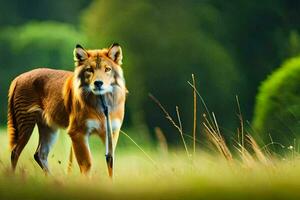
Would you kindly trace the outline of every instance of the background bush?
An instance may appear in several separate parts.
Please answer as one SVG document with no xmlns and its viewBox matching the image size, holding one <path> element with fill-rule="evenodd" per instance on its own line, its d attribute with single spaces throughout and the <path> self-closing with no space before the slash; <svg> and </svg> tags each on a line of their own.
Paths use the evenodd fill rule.
<svg viewBox="0 0 300 200">
<path fill-rule="evenodd" d="M 256 102 L 253 124 L 255 129 L 264 140 L 270 142 L 269 134 L 275 142 L 279 142 L 285 145 L 294 145 L 294 139 L 299 139 L 300 135 L 300 64 L 300 56 L 286 61 L 279 69 L 275 71 L 264 81 L 260 87 Z"/>
</svg>

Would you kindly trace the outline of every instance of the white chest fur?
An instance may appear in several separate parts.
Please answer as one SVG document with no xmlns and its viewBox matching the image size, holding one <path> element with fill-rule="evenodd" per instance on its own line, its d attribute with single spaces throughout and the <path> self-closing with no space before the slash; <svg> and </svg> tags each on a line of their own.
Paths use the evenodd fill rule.
<svg viewBox="0 0 300 200">
<path fill-rule="evenodd" d="M 86 122 L 87 132 L 89 134 L 100 129 L 100 122 L 97 120 L 92 119 L 88 119 Z M 111 127 L 113 132 L 115 131 L 119 131 L 121 127 L 122 123 L 119 119 L 113 119 L 111 122 Z"/>
<path fill-rule="evenodd" d="M 94 131 L 97 130 L 101 129 L 100 128 L 100 122 L 97 120 L 92 119 L 88 119 L 86 122 L 87 132 L 89 134 Z"/>
</svg>

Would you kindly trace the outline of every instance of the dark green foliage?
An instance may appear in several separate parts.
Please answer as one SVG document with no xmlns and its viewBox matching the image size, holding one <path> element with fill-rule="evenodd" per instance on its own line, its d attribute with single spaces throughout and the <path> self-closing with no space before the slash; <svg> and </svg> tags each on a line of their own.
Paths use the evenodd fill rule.
<svg viewBox="0 0 300 200">
<path fill-rule="evenodd" d="M 45 22 L 41 23 L 33 22 L 17 28 L 7 28 L 0 33 L 0 54 L 1 58 L 0 69 L 1 78 L 0 79 L 1 90 L 0 97 L 0 103 L 1 111 L 5 111 L 0 113 L 0 121 L 5 123 L 6 119 L 7 93 L 10 82 L 19 74 L 38 67 L 46 67 L 64 69 L 73 70 L 73 49 L 77 43 L 85 43 L 85 38 L 76 30 L 72 26 L 60 23 L 52 22 Z"/>
<path fill-rule="evenodd" d="M 280 68 L 270 75 L 261 85 L 256 101 L 255 112 L 253 124 L 258 133 L 266 142 L 270 141 L 270 134 L 273 140 L 273 141 L 282 143 L 286 145 L 290 144 L 294 145 L 294 139 L 299 139 L 300 133 L 300 62 L 300 56 L 289 60 L 283 64 Z"/>
<path fill-rule="evenodd" d="M 124 51 L 124 69 L 128 84 L 129 93 L 125 121 L 127 126 L 148 125 L 151 129 L 155 126 L 159 126 L 169 135 L 168 140 L 177 141 L 176 135 L 156 106 L 147 96 L 148 92 L 153 93 L 166 107 L 173 114 L 177 104 L 180 108 L 185 133 L 189 133 L 192 126 L 192 88 L 185 82 L 191 78 L 191 73 L 195 73 L 198 89 L 206 101 L 211 111 L 215 111 L 219 124 L 230 139 L 233 134 L 227 134 L 229 130 L 236 130 L 234 124 L 238 121 L 236 117 L 236 108 L 234 96 L 239 95 L 243 115 L 245 120 L 252 118 L 255 97 L 259 83 L 286 58 L 299 55 L 300 49 L 300 41 L 299 36 L 300 26 L 299 1 L 281 0 L 249 1 L 233 0 L 229 2 L 221 0 L 212 0 L 198 1 L 194 0 L 176 1 L 168 0 L 164 1 L 152 0 L 113 0 L 109 1 L 99 0 L 49 1 L 45 0 L 11 1 L 0 0 L 0 48 L 0 72 L 6 75 L 1 81 L 1 90 L 0 103 L 1 111 L 0 124 L 4 124 L 6 112 L 5 107 L 8 82 L 20 73 L 41 65 L 62 68 L 71 67 L 73 43 L 78 43 L 82 35 L 72 28 L 64 29 L 54 27 L 48 23 L 42 27 L 29 30 L 25 30 L 26 24 L 32 20 L 53 20 L 71 24 L 77 28 L 81 26 L 87 35 L 89 40 L 86 48 L 99 48 L 108 46 L 115 41 L 121 43 Z M 199 106 L 199 114 L 204 111 L 203 106 Z"/>
<path fill-rule="evenodd" d="M 289 0 L 285 1 L 279 0 L 249 1 L 237 0 L 228 1 L 218 0 L 209 0 L 210 3 L 220 10 L 224 19 L 228 33 L 221 41 L 229 48 L 233 50 L 236 57 L 236 61 L 246 83 L 243 88 L 239 93 L 242 107 L 244 111 L 243 114 L 246 119 L 252 118 L 255 96 L 259 85 L 271 71 L 281 64 L 283 60 L 293 55 L 299 54 L 299 48 L 292 37 L 298 34 L 300 29 L 299 16 L 300 1 Z"/>
<path fill-rule="evenodd" d="M 5 0 L 0 0 L 0 26 L 20 25 L 29 21 L 34 20 L 53 20 L 73 24 L 77 24 L 80 13 L 90 2 L 90 0 L 71 0 L 73 1 L 65 0 L 54 1 L 44 0 L 28 0 L 24 1 L 20 0 L 13 0 L 9 1 Z"/>
<path fill-rule="evenodd" d="M 191 79 L 191 74 L 194 73 L 198 83 L 199 89 L 212 110 L 216 111 L 220 120 L 230 125 L 234 120 L 234 96 L 241 80 L 232 54 L 215 38 L 223 36 L 226 31 L 219 11 L 206 2 L 194 2 L 193 6 L 182 1 L 175 4 L 170 1 L 158 1 L 154 3 L 148 0 L 138 1 L 122 1 L 118 0 L 106 1 L 93 1 L 83 16 L 83 26 L 91 45 L 99 46 L 106 46 L 114 42 L 118 42 L 124 47 L 124 69 L 127 80 L 129 91 L 128 101 L 129 109 L 136 119 L 145 119 L 149 127 L 159 126 L 163 128 L 167 135 L 174 139 L 174 133 L 158 108 L 146 95 L 151 91 L 169 110 L 174 111 L 176 104 L 180 106 L 183 122 L 188 131 L 192 126 L 192 105 L 193 100 L 192 89 L 186 82 Z"/>
</svg>

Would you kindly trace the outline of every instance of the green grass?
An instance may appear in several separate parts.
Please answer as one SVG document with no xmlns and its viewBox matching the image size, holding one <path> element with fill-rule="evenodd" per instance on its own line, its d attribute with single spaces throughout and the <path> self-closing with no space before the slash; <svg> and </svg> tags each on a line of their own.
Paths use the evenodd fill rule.
<svg viewBox="0 0 300 200">
<path fill-rule="evenodd" d="M 216 154 L 208 153 L 198 150 L 196 156 L 188 159 L 185 152 L 172 150 L 165 155 L 158 150 L 145 149 L 156 163 L 153 163 L 131 143 L 127 143 L 127 138 L 122 134 L 120 138 L 122 144 L 117 150 L 115 177 L 113 183 L 107 176 L 103 145 L 98 138 L 92 137 L 91 146 L 94 159 L 94 165 L 89 179 L 80 175 L 77 164 L 75 162 L 72 175 L 65 174 L 70 146 L 70 141 L 67 135 L 62 132 L 49 157 L 50 166 L 52 170 L 52 176 L 45 176 L 33 159 L 33 154 L 37 145 L 37 135 L 36 130 L 21 156 L 16 174 L 11 173 L 9 160 L 10 156 L 5 129 L 1 129 L 0 142 L 2 149 L 0 153 L 0 199 L 118 199 L 300 199 L 300 157 L 296 155 L 286 159 L 274 159 L 268 164 L 264 164 L 258 161 L 252 162 L 251 164 L 244 162 L 240 159 L 235 159 L 230 162 Z"/>
</svg>

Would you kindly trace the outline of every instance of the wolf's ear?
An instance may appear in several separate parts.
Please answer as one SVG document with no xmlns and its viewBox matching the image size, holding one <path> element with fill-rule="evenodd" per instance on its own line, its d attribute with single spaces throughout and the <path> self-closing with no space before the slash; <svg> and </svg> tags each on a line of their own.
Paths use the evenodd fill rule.
<svg viewBox="0 0 300 200">
<path fill-rule="evenodd" d="M 80 62 L 86 60 L 88 57 L 88 53 L 86 51 L 81 45 L 77 44 L 73 52 L 74 57 L 74 61 L 76 62 Z"/>
<path fill-rule="evenodd" d="M 108 51 L 108 57 L 110 58 L 119 65 L 122 65 L 122 58 L 123 60 L 122 50 L 119 44 L 115 43 L 113 44 L 112 44 Z"/>
</svg>

